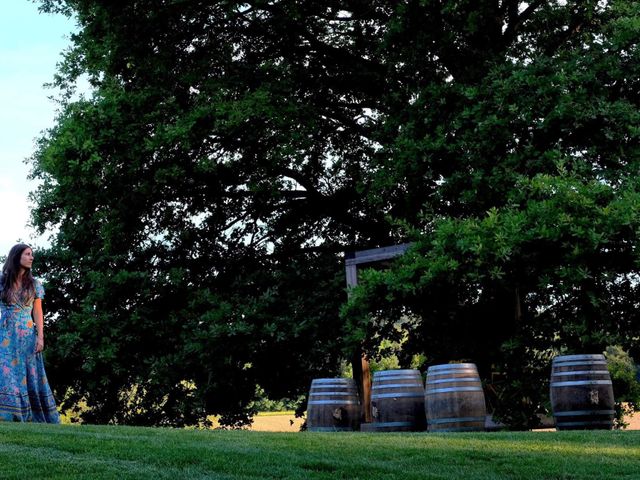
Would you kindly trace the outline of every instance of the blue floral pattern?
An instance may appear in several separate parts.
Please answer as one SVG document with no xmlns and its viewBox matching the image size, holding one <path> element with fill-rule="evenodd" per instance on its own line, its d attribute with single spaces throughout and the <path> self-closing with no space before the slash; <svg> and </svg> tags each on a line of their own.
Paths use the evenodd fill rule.
<svg viewBox="0 0 640 480">
<path fill-rule="evenodd" d="M 8 304 L 0 301 L 0 420 L 11 421 L 59 423 L 59 416 L 54 398 L 46 376 L 43 360 L 41 353 L 35 353 L 36 335 L 35 323 L 32 317 L 34 298 L 23 304 L 18 301 Z M 36 299 L 44 299 L 44 288 L 39 281 L 35 280 Z"/>
</svg>

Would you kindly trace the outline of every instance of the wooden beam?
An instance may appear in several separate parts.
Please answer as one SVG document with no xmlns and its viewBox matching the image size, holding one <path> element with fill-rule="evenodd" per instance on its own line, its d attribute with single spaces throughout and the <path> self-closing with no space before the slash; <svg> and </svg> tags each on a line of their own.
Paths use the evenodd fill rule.
<svg viewBox="0 0 640 480">
<path fill-rule="evenodd" d="M 345 256 L 345 266 L 357 265 L 367 263 L 371 263 L 398 257 L 405 253 L 412 245 L 412 242 L 403 244 L 385 247 L 371 249 L 347 253 Z"/>
<path fill-rule="evenodd" d="M 346 279 L 348 295 L 350 294 L 350 290 L 358 284 L 358 265 L 363 265 L 395 258 L 405 253 L 412 246 L 412 242 L 403 244 L 345 253 L 345 263 Z M 361 418 L 366 423 L 371 423 L 372 419 L 371 412 L 371 377 L 369 361 L 361 350 L 356 352 L 352 361 L 353 376 L 358 388 L 362 402 L 362 411 Z"/>
</svg>

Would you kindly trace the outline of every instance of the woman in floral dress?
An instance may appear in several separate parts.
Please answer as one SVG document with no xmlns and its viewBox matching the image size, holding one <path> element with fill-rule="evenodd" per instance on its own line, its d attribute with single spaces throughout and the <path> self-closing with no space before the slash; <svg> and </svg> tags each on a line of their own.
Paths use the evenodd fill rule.
<svg viewBox="0 0 640 480">
<path fill-rule="evenodd" d="M 11 421 L 60 423 L 54 398 L 46 377 L 42 356 L 44 345 L 42 300 L 44 296 L 44 290 L 41 283 L 32 277 L 31 268 L 34 259 L 32 250 L 28 245 L 18 244 L 11 249 L 4 265 L 0 279 L 0 420 Z"/>
</svg>

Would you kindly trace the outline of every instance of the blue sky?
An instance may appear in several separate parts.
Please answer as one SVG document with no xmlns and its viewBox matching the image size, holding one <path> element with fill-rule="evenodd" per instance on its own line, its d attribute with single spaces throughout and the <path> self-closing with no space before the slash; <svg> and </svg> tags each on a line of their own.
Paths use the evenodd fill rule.
<svg viewBox="0 0 640 480">
<path fill-rule="evenodd" d="M 0 19 L 0 203 L 2 222 L 0 226 L 0 256 L 4 256 L 18 239 L 37 246 L 45 244 L 45 239 L 36 237 L 27 227 L 30 207 L 27 194 L 36 187 L 35 183 L 26 181 L 30 166 L 23 162 L 34 152 L 34 142 L 41 132 L 53 125 L 56 106 L 48 97 L 55 93 L 42 85 L 52 80 L 57 64 L 61 59 L 61 52 L 70 46 L 69 35 L 76 28 L 73 20 L 60 15 L 39 14 L 36 3 L 26 0 L 11 0 L 3 3 Z"/>
</svg>

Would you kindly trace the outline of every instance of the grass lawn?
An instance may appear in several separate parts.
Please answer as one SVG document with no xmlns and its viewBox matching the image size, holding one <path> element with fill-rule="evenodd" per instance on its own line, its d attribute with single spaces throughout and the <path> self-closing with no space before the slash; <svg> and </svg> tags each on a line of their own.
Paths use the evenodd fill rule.
<svg viewBox="0 0 640 480">
<path fill-rule="evenodd" d="M 0 479 L 57 479 L 76 478 L 99 479 L 258 479 L 262 478 L 321 479 L 537 479 L 640 479 L 640 431 L 558 432 L 541 432 L 465 434 L 283 433 L 240 431 L 205 431 L 124 427 L 0 423 Z"/>
</svg>

